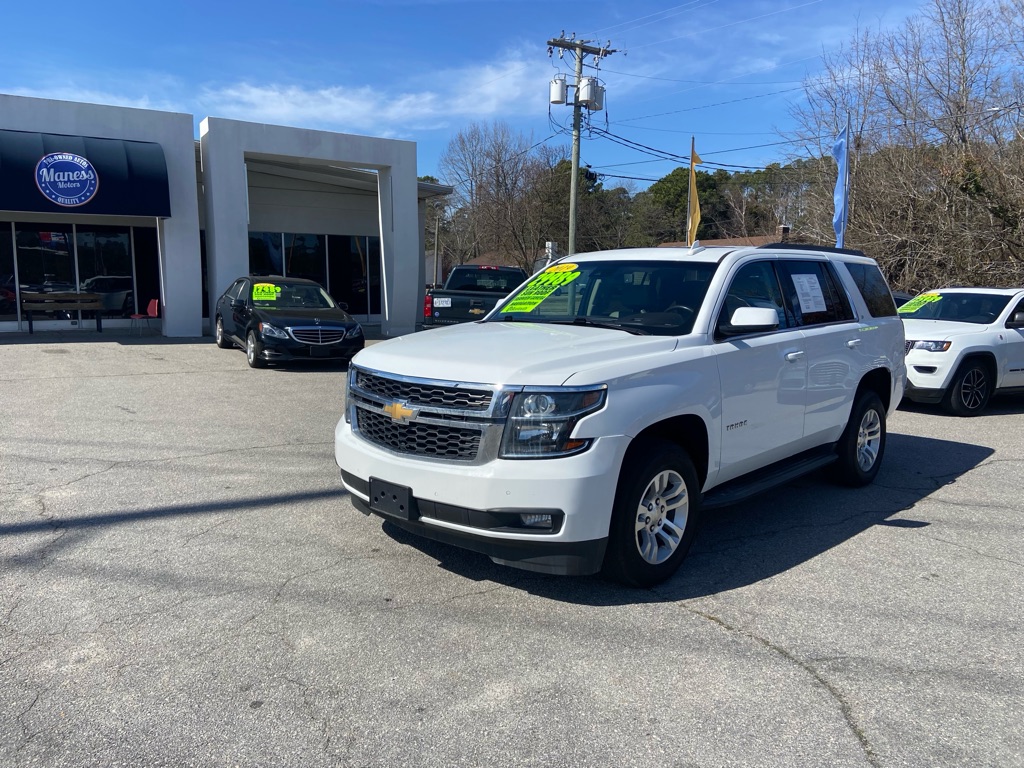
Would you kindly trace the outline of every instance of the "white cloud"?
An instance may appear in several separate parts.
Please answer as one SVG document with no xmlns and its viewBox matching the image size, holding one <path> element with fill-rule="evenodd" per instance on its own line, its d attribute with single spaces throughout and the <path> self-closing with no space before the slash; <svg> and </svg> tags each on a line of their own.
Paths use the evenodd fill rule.
<svg viewBox="0 0 1024 768">
<path fill-rule="evenodd" d="M 524 56 L 508 56 L 502 63 L 435 71 L 410 76 L 394 90 L 378 85 L 312 87 L 300 84 L 256 83 L 247 82 L 203 87 L 197 103 L 206 114 L 234 119 L 351 132 L 369 132 L 378 136 L 401 136 L 413 131 L 444 127 L 454 122 L 485 120 L 526 113 L 543 115 L 547 101 L 547 84 L 552 70 L 546 62 L 532 62 Z"/>
</svg>

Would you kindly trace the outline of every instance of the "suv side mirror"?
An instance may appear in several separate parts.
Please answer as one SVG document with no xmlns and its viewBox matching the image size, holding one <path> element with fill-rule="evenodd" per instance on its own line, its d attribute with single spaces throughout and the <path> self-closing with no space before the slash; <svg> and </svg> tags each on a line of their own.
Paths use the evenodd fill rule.
<svg viewBox="0 0 1024 768">
<path fill-rule="evenodd" d="M 756 307 L 741 307 L 736 309 L 731 318 L 729 324 L 720 326 L 719 333 L 724 336 L 734 336 L 765 332 L 776 330 L 779 325 L 778 313 L 775 309 Z"/>
<path fill-rule="evenodd" d="M 1024 328 L 1024 311 L 1018 311 L 1012 314 L 1006 325 L 1007 329 L 1019 329 Z"/>
</svg>

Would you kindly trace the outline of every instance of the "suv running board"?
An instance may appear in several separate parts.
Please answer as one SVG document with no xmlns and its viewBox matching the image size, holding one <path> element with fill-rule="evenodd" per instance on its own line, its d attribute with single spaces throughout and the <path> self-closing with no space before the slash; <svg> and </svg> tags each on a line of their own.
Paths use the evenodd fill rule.
<svg viewBox="0 0 1024 768">
<path fill-rule="evenodd" d="M 838 459 L 834 444 L 799 454 L 789 459 L 773 464 L 740 479 L 728 482 L 713 489 L 704 495 L 702 505 L 704 509 L 712 509 L 732 505 L 803 476 L 832 463 Z"/>
</svg>

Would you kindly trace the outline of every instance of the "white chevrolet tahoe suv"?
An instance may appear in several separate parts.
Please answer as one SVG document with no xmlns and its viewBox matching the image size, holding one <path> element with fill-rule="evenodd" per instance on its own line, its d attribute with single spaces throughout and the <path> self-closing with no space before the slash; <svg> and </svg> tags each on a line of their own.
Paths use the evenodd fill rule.
<svg viewBox="0 0 1024 768">
<path fill-rule="evenodd" d="M 355 507 L 421 535 L 486 554 L 495 562 L 551 574 L 604 574 L 627 584 L 647 587 L 674 574 L 694 539 L 703 510 L 737 501 L 830 463 L 839 481 L 859 486 L 873 481 L 884 453 L 887 415 L 900 403 L 905 382 L 903 326 L 876 262 L 855 251 L 777 244 L 758 248 L 693 247 L 619 250 L 569 256 L 535 274 L 481 321 L 404 336 L 367 347 L 349 366 L 346 410 L 335 431 L 336 460 Z"/>
<path fill-rule="evenodd" d="M 994 392 L 1024 392 L 1024 289 L 955 288 L 924 292 L 898 309 L 905 326 L 908 377 L 906 399 L 922 403 L 941 403 L 946 410 L 954 415 L 971 416 L 981 413 Z"/>
</svg>

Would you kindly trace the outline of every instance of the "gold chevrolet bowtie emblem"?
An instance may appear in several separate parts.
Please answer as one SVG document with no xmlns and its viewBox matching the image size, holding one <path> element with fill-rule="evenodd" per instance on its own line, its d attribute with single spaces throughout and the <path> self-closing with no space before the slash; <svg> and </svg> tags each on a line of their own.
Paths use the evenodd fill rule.
<svg viewBox="0 0 1024 768">
<path fill-rule="evenodd" d="M 401 424 L 407 424 L 414 417 L 418 414 L 418 410 L 407 407 L 401 402 L 396 401 L 389 404 L 383 408 L 384 412 L 388 414 L 394 422 Z"/>
</svg>

